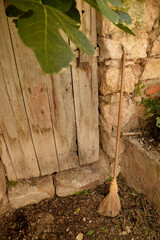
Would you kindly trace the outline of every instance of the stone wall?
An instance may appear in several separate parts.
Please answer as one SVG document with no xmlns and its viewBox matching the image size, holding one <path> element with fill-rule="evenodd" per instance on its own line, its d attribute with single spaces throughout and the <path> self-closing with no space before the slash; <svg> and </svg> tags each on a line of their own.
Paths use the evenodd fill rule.
<svg viewBox="0 0 160 240">
<path fill-rule="evenodd" d="M 136 103 L 142 100 L 135 91 L 135 84 L 140 81 L 144 82 L 145 87 L 143 90 L 143 97 L 158 94 L 160 94 L 160 0 L 123 0 L 124 3 L 128 12 L 132 18 L 132 24 L 130 27 L 136 35 L 136 37 L 128 35 L 120 30 L 106 19 L 99 15 L 98 18 L 98 43 L 100 48 L 99 67 L 99 82 L 100 102 L 99 106 L 100 110 L 100 139 L 101 145 L 104 151 L 110 158 L 114 158 L 118 114 L 121 67 L 123 49 L 125 49 L 127 55 L 126 59 L 124 97 L 122 123 L 122 132 L 132 131 L 141 128 L 140 119 L 143 117 L 142 110 Z M 124 145 L 121 141 L 120 154 L 124 151 Z"/>
<path fill-rule="evenodd" d="M 136 139 L 132 137 L 129 137 L 126 142 L 126 146 L 121 163 L 121 172 L 122 174 L 126 179 L 129 186 L 134 188 L 137 192 L 145 194 L 150 202 L 155 205 L 160 214 L 160 155 L 158 151 L 157 150 L 153 148 L 149 148 L 149 144 L 143 144 L 143 141 L 140 139 Z"/>
</svg>

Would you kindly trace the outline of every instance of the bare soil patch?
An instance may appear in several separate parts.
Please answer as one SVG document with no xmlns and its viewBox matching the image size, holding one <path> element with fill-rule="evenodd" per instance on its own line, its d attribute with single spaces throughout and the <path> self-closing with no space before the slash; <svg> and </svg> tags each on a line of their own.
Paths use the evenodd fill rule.
<svg viewBox="0 0 160 240">
<path fill-rule="evenodd" d="M 128 186 L 122 176 L 119 176 L 118 180 L 119 190 L 119 194 L 121 201 L 122 208 L 119 216 L 113 218 L 100 216 L 97 212 L 100 201 L 107 195 L 109 188 L 109 181 L 105 184 L 97 187 L 96 189 L 85 191 L 81 194 L 77 193 L 77 195 L 60 198 L 56 196 L 54 199 L 46 200 L 43 201 L 38 204 L 31 205 L 6 214 L 0 218 L 0 240 L 7 240 L 9 239 L 14 240 L 42 239 L 55 240 L 75 240 L 78 235 L 83 237 L 84 240 L 94 239 L 97 240 L 118 240 L 153 239 L 157 240 L 160 239 L 160 216 L 151 204 L 150 204 L 145 196 L 139 194 L 133 189 Z"/>
</svg>

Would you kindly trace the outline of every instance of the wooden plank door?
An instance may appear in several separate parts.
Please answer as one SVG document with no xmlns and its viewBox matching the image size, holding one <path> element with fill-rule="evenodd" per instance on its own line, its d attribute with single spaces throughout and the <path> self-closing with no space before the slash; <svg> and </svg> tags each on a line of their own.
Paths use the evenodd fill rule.
<svg viewBox="0 0 160 240">
<path fill-rule="evenodd" d="M 72 85 L 71 75 L 70 68 L 65 69 L 61 74 L 52 75 L 51 77 L 51 81 L 50 94 L 52 101 L 51 110 L 52 108 L 52 114 L 53 124 L 55 135 L 57 150 L 58 159 L 60 168 L 60 172 L 61 171 L 79 166 L 78 158 L 77 154 L 76 133 L 75 113 L 74 108 L 73 90 Z"/>
<path fill-rule="evenodd" d="M 13 166 L 11 157 L 9 152 L 1 129 L 0 130 L 0 158 L 1 158 L 0 160 L 3 160 L 3 165 L 4 163 L 6 173 L 9 180 L 17 180 L 16 172 Z"/>
<path fill-rule="evenodd" d="M 2 159 L 2 160 L 5 165 L 9 180 L 15 180 L 19 178 L 26 178 L 39 176 L 40 174 L 38 165 L 37 160 L 33 146 L 31 137 L 30 130 L 27 119 L 20 87 L 18 75 L 13 52 L 12 47 L 7 21 L 5 13 L 4 5 L 2 0 L 0 0 L 0 65 L 0 117 L 1 137 Z M 6 153 L 5 143 L 10 157 L 9 159 Z"/>
<path fill-rule="evenodd" d="M 2 0 L 0 0 L 0 26 L 1 30 L 0 41 L 0 81 L 1 85 L 0 92 L 0 102 L 5 102 L 0 110 L 0 122 L 2 130 L 0 134 L 1 144 L 3 151 L 2 157 L 6 156 L 3 161 L 6 166 L 9 179 L 14 178 L 30 178 L 28 177 L 50 174 L 54 172 L 61 171 L 97 161 L 99 157 L 98 111 L 98 92 L 97 69 L 97 59 L 94 57 L 89 57 L 85 54 L 80 52 L 79 58 L 74 61 L 72 65 L 60 74 L 51 76 L 47 75 L 42 72 L 32 51 L 23 45 L 19 37 L 16 29 L 10 18 L 9 21 L 9 30 Z M 96 34 L 96 13 L 88 4 L 82 1 L 78 0 L 77 3 L 82 16 L 82 31 L 88 36 L 95 48 L 97 43 Z"/>
<path fill-rule="evenodd" d="M 54 129 L 53 131 L 52 125 L 50 108 L 49 97 L 47 89 L 46 84 L 50 79 L 50 75 L 44 74 L 41 69 L 35 57 L 33 52 L 23 44 L 11 19 L 10 18 L 9 22 L 15 57 L 21 86 L 25 104 L 26 112 L 30 126 L 33 143 L 37 157 L 40 170 L 41 174 L 44 175 L 59 171 L 55 142 Z"/>
<path fill-rule="evenodd" d="M 74 91 L 75 110 L 76 118 L 77 131 L 78 149 L 79 161 L 81 165 L 88 164 L 97 161 L 99 158 L 99 140 L 98 117 L 98 91 L 97 68 L 97 61 L 96 57 L 91 57 L 80 51 L 80 55 L 78 60 L 76 59 L 72 64 L 73 87 Z M 85 1 L 77 0 L 77 6 L 81 14 L 81 20 L 82 24 L 81 29 L 87 36 L 93 44 L 96 49 L 97 46 L 96 20 L 96 13 L 94 9 L 89 6 Z"/>
</svg>

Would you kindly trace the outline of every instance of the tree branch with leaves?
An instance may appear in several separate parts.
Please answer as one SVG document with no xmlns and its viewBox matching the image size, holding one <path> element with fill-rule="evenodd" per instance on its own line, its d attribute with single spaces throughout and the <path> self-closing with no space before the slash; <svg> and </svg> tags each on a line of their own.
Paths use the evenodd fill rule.
<svg viewBox="0 0 160 240">
<path fill-rule="evenodd" d="M 18 30 L 19 35 L 25 45 L 33 50 L 39 63 L 40 63 L 42 70 L 46 73 L 51 74 L 60 72 L 62 68 L 68 67 L 75 57 L 74 52 L 63 38 L 60 30 L 62 30 L 73 43 L 82 51 L 90 55 L 94 55 L 94 48 L 91 43 L 80 29 L 81 21 L 79 12 L 76 6 L 76 0 L 20 0 L 9 0 L 10 5 L 7 7 L 6 12 L 7 16 L 14 17 L 14 21 Z M 119 11 L 119 8 L 124 8 L 123 3 L 119 0 L 83 0 L 87 3 L 101 13 L 115 25 L 124 31 L 134 36 L 134 33 L 126 26 L 131 24 L 131 17 L 124 11 Z"/>
</svg>

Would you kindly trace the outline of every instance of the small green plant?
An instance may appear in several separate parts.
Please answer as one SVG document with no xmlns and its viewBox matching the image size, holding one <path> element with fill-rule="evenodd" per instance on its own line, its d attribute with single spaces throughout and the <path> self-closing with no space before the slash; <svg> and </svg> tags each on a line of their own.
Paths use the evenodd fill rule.
<svg viewBox="0 0 160 240">
<path fill-rule="evenodd" d="M 10 181 L 9 182 L 9 187 L 13 187 L 17 185 L 19 183 L 13 180 Z"/>
<path fill-rule="evenodd" d="M 145 235 L 148 235 L 149 233 L 149 228 L 145 228 Z"/>
<path fill-rule="evenodd" d="M 142 96 L 142 92 L 141 91 L 144 87 L 145 89 L 145 86 L 142 81 L 140 81 L 134 85 L 136 88 L 137 94 L 140 96 Z"/>
<path fill-rule="evenodd" d="M 76 192 L 74 195 L 74 196 L 83 195 L 87 196 L 89 194 L 88 191 L 89 190 L 85 190 L 82 192 Z"/>
<path fill-rule="evenodd" d="M 108 230 L 106 229 L 108 228 L 104 226 L 103 225 L 100 229 L 104 231 Z"/>
<path fill-rule="evenodd" d="M 134 192 L 130 193 L 135 197 L 137 196 Z"/>
<path fill-rule="evenodd" d="M 87 190 L 86 190 L 81 194 L 87 196 L 89 194 Z"/>
<path fill-rule="evenodd" d="M 155 126 L 159 128 L 160 128 L 160 96 L 154 98 L 150 97 L 149 97 L 145 99 L 144 99 L 140 102 L 137 103 L 137 105 L 144 105 L 146 110 L 146 118 L 153 118 L 151 119 L 155 122 Z M 139 82 L 135 84 L 136 90 L 138 95 L 141 96 L 142 96 L 142 89 L 146 87 L 145 86 L 142 81 L 139 81 Z"/>
<path fill-rule="evenodd" d="M 110 181 L 114 180 L 113 179 L 113 177 L 111 177 L 107 180 Z"/>
<path fill-rule="evenodd" d="M 105 233 L 107 232 L 107 227 L 106 226 L 102 226 L 100 229 Z"/>
<path fill-rule="evenodd" d="M 146 110 L 146 117 L 148 118 L 152 118 L 154 120 L 156 127 L 160 128 L 160 96 L 159 96 L 155 98 L 152 98 L 150 97 L 142 101 L 142 104 L 145 106 Z"/>
<path fill-rule="evenodd" d="M 90 236 L 96 231 L 94 230 L 89 230 L 87 234 L 89 236 Z"/>
</svg>

